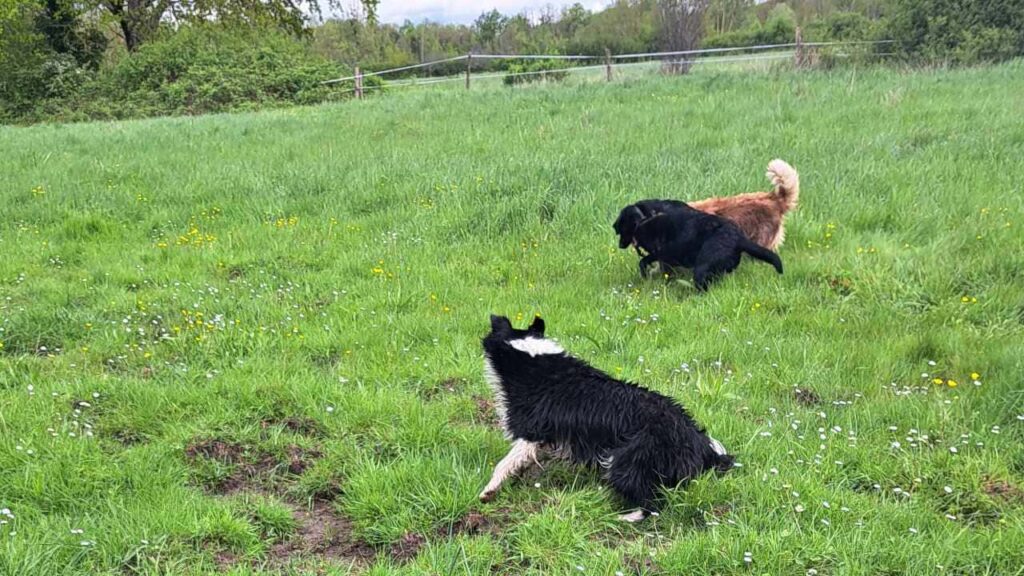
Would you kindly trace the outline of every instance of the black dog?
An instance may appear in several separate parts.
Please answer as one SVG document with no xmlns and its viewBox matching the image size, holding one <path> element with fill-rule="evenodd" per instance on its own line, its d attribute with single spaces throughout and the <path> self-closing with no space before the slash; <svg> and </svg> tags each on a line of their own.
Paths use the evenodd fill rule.
<svg viewBox="0 0 1024 576">
<path fill-rule="evenodd" d="M 709 470 L 725 471 L 732 467 L 733 461 L 721 444 L 707 436 L 676 401 L 633 384 L 618 380 L 567 354 L 558 343 L 544 338 L 544 321 L 537 317 L 527 330 L 515 330 L 507 318 L 491 315 L 491 332 L 483 340 L 486 376 L 494 391 L 496 408 L 507 438 L 513 441 L 512 449 L 497 465 L 490 481 L 480 495 L 481 501 L 491 501 L 505 479 L 536 460 L 539 449 L 547 448 L 576 463 L 605 468 L 604 477 L 629 505 L 641 508 L 619 518 L 629 521 L 641 520 L 656 507 L 659 487 L 672 487 L 690 480 Z"/>
<path fill-rule="evenodd" d="M 639 261 L 640 274 L 646 277 L 648 267 L 655 261 L 674 267 L 693 268 L 695 285 L 698 291 L 705 291 L 714 280 L 736 269 L 739 265 L 744 252 L 773 266 L 779 274 L 783 273 L 782 263 L 777 254 L 749 240 L 736 224 L 726 218 L 702 212 L 682 204 L 638 223 L 630 234 L 632 243 L 648 253 Z"/>
<path fill-rule="evenodd" d="M 633 244 L 638 254 L 642 255 L 639 247 L 633 241 L 633 234 L 640 223 L 656 215 L 671 211 L 686 206 L 682 201 L 672 200 L 646 199 L 642 200 L 623 208 L 613 225 L 614 230 L 619 236 L 619 248 L 623 249 Z"/>
</svg>

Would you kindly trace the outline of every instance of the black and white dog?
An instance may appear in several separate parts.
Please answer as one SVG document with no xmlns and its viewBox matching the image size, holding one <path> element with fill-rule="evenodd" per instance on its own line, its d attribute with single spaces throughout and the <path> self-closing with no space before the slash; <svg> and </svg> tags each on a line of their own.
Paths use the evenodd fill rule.
<svg viewBox="0 0 1024 576">
<path fill-rule="evenodd" d="M 492 501 L 504 480 L 536 461 L 539 450 L 547 449 L 576 463 L 605 468 L 604 477 L 629 506 L 640 508 L 619 518 L 631 522 L 641 520 L 657 508 L 659 487 L 676 487 L 710 470 L 726 471 L 734 462 L 719 442 L 709 437 L 676 400 L 610 376 L 567 354 L 559 344 L 544 337 L 544 321 L 537 317 L 526 330 L 514 329 L 507 317 L 491 316 L 491 331 L 483 340 L 486 377 L 494 391 L 496 409 L 507 438 L 513 442 L 510 452 L 497 464 L 490 481 L 480 495 L 481 501 Z"/>
</svg>

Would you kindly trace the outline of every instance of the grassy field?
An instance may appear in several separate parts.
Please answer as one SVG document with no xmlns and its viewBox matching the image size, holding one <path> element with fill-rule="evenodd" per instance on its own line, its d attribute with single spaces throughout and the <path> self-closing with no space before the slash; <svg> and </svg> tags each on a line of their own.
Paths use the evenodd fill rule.
<svg viewBox="0 0 1024 576">
<path fill-rule="evenodd" d="M 906 73 L 866 69 L 821 73 L 695 73 L 692 77 L 564 87 L 406 92 L 347 104 L 255 114 L 0 130 L 0 575 L 255 573 L 260 571 L 393 574 L 1019 574 L 1024 572 L 1024 122 L 1024 70 L 1020 62 L 996 68 Z M 633 527 L 614 520 L 621 507 L 593 473 L 554 462 L 507 485 L 494 504 L 475 500 L 507 445 L 495 425 L 479 344 L 492 311 L 525 321 L 537 312 L 567 349 L 601 368 L 679 398 L 744 467 L 669 493 L 663 515 Z M 635 255 L 616 249 L 610 225 L 619 207 L 641 197 L 699 198 L 765 188 L 764 167 L 774 156 L 789 160 L 802 174 L 801 208 L 788 218 L 784 276 L 750 261 L 704 296 L 683 281 L 638 280 Z"/>
</svg>

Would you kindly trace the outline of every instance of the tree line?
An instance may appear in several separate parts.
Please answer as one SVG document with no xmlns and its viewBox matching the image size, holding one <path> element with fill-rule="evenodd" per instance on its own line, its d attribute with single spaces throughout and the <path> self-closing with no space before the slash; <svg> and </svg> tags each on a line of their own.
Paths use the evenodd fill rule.
<svg viewBox="0 0 1024 576">
<path fill-rule="evenodd" d="M 325 78 L 348 74 L 357 65 L 366 70 L 379 70 L 473 53 L 602 55 L 606 52 L 629 53 L 792 42 L 797 26 L 806 41 L 893 39 L 885 49 L 904 61 L 970 64 L 1003 60 L 1024 54 L 1024 0 L 767 0 L 617 0 L 601 11 L 591 11 L 578 4 L 515 14 L 485 11 L 471 25 L 426 22 L 382 23 L 376 18 L 380 0 L 363 0 L 354 4 L 337 0 L 0 0 L 0 121 L 68 120 L 180 114 L 325 101 L 343 93 L 318 83 Z M 461 63 L 411 72 L 419 74 L 450 74 L 465 65 Z M 493 60 L 478 64 L 497 69 L 527 65 L 523 62 Z"/>
</svg>

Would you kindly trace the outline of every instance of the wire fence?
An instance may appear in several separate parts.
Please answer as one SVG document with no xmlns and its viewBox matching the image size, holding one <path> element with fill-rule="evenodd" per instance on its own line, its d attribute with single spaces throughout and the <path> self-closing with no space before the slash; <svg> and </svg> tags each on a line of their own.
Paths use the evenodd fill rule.
<svg viewBox="0 0 1024 576">
<path fill-rule="evenodd" d="M 572 73 L 604 69 L 610 81 L 613 69 L 647 66 L 657 63 L 679 66 L 691 66 L 701 64 L 747 62 L 792 59 L 799 64 L 820 48 L 864 46 L 891 44 L 894 40 L 827 42 L 801 42 L 798 37 L 796 42 L 788 43 L 687 50 L 596 56 L 592 55 L 534 54 L 520 55 L 498 54 L 468 54 L 405 66 L 363 73 L 357 67 L 354 75 L 322 81 L 323 86 L 345 82 L 355 82 L 355 87 L 338 92 L 342 94 L 355 92 L 358 97 L 365 91 L 393 87 L 420 86 L 461 81 L 469 88 L 471 79 L 478 80 Z M 499 60 L 604 61 L 598 64 L 529 71 L 472 72 L 472 61 Z M 362 86 L 362 80 L 367 77 L 380 76 L 457 62 L 466 61 L 465 74 L 440 77 L 422 77 L 389 81 L 386 85 Z M 873 56 L 887 56 L 893 53 L 877 53 Z M 742 52 L 746 54 L 732 56 L 727 54 Z"/>
</svg>

